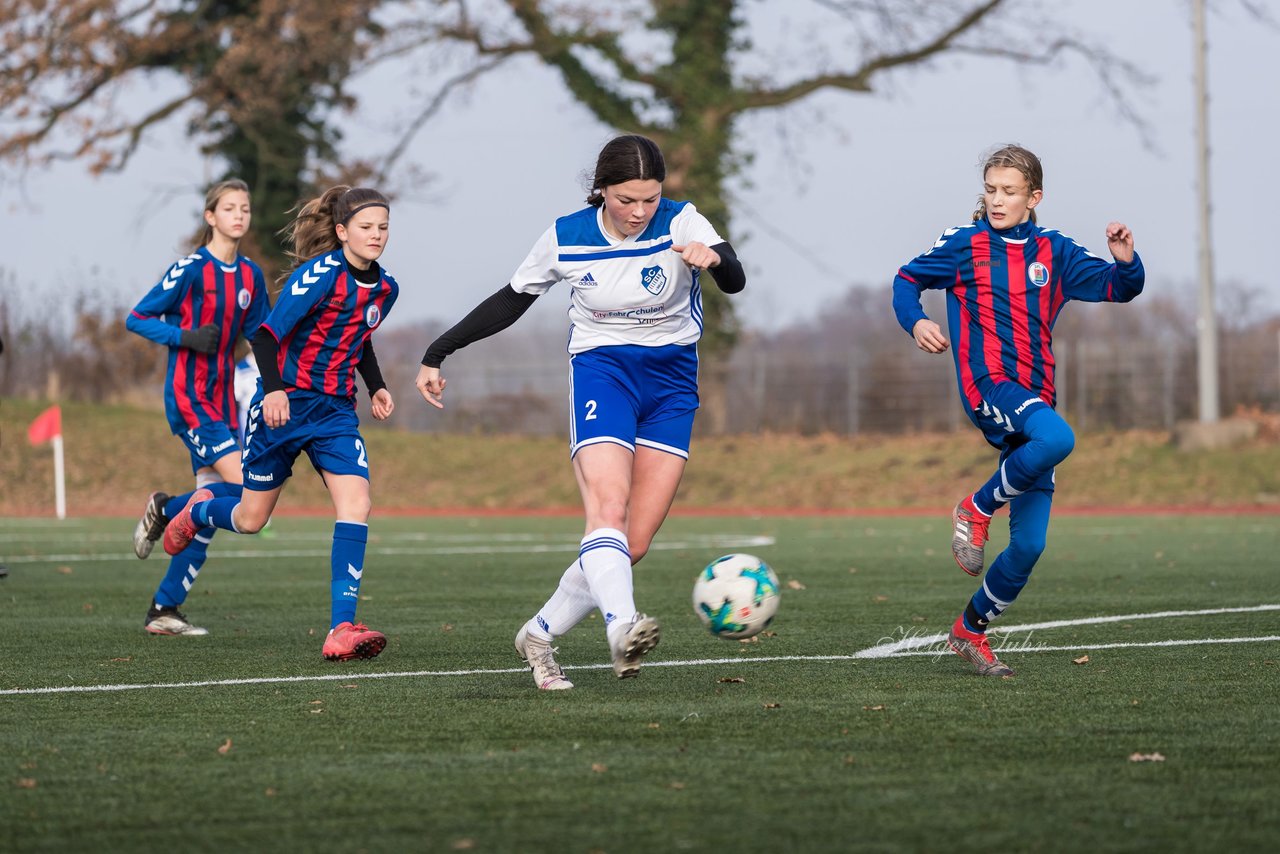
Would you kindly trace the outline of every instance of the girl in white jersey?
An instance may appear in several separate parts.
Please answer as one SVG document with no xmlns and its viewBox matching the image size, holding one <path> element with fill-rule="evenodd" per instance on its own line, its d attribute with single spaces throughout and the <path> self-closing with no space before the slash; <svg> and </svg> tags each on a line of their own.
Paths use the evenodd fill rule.
<svg viewBox="0 0 1280 854">
<path fill-rule="evenodd" d="M 646 554 L 672 503 L 687 460 L 694 414 L 698 405 L 696 343 L 702 333 L 701 274 L 708 269 L 720 290 L 735 294 L 745 287 L 745 274 L 732 249 L 692 204 L 661 198 L 666 163 L 656 143 L 642 136 L 627 135 L 610 140 L 599 154 L 587 208 L 558 219 L 539 239 L 510 282 L 429 346 L 415 383 L 425 400 L 439 409 L 447 381 L 440 374 L 441 361 L 458 349 L 511 326 L 539 296 L 561 281 L 571 288 L 569 352 L 571 356 L 571 457 L 585 509 L 585 533 L 577 560 L 565 570 L 553 595 L 515 636 L 515 649 L 531 668 L 538 688 L 555 691 L 573 687 L 553 656 L 552 642 L 598 608 L 603 616 L 616 675 L 621 679 L 638 675 L 641 658 L 659 643 L 658 621 L 636 610 L 631 567 Z"/>
</svg>

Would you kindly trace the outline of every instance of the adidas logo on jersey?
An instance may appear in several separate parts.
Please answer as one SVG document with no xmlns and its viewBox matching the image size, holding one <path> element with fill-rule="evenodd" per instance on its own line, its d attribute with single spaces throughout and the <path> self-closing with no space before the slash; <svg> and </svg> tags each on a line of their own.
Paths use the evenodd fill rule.
<svg viewBox="0 0 1280 854">
<path fill-rule="evenodd" d="M 599 284 L 594 278 L 590 272 L 589 272 L 579 280 L 578 287 L 586 288 L 595 287 Z"/>
</svg>

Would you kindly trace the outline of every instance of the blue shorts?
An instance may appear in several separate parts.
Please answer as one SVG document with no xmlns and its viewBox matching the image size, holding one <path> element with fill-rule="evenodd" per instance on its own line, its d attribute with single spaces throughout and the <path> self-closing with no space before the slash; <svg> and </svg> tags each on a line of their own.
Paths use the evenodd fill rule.
<svg viewBox="0 0 1280 854">
<path fill-rule="evenodd" d="M 695 413 L 699 403 L 697 388 L 698 357 L 695 345 L 671 345 L 656 347 L 632 345 L 602 346 L 576 355 L 571 358 L 571 457 L 584 446 L 604 442 L 619 444 L 633 451 L 638 444 L 687 458 Z"/>
<path fill-rule="evenodd" d="M 1040 411 L 1052 408 L 1033 392 L 1017 383 L 1009 382 L 1001 382 L 987 385 L 980 389 L 983 401 L 980 407 L 969 412 L 970 419 L 982 432 L 988 443 L 1000 451 L 1000 461 L 1002 464 L 1009 454 L 1030 440 L 1023 429 L 1031 416 Z M 1032 488 L 1052 491 L 1054 487 L 1053 472 L 1049 471 Z"/>
<path fill-rule="evenodd" d="M 263 421 L 261 390 L 254 398 L 250 406 L 243 469 L 245 490 L 268 491 L 282 485 L 292 474 L 292 466 L 299 453 L 305 451 L 316 471 L 344 475 L 356 475 L 369 479 L 366 445 L 360 433 L 353 399 L 296 389 L 289 393 L 290 420 L 280 428 L 268 428 Z"/>
<path fill-rule="evenodd" d="M 219 459 L 232 453 L 240 453 L 240 446 L 230 426 L 221 422 L 206 423 L 182 433 L 177 434 L 188 450 L 193 474 L 197 473 L 201 468 L 210 467 Z"/>
</svg>

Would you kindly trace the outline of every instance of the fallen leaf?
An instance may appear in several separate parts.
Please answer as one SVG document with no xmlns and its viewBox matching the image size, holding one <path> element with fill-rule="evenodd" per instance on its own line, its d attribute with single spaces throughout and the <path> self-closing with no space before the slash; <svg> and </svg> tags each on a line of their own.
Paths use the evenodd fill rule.
<svg viewBox="0 0 1280 854">
<path fill-rule="evenodd" d="M 683 790 L 685 787 L 685 783 L 678 781 L 674 781 L 670 783 L 666 787 L 675 790 Z"/>
<path fill-rule="evenodd" d="M 346 689 L 355 689 L 359 686 L 356 684 L 346 684 L 348 685 L 339 686 Z"/>
<path fill-rule="evenodd" d="M 454 850 L 470 850 L 474 848 L 476 843 L 472 838 L 460 838 L 451 842 L 451 848 Z"/>
<path fill-rule="evenodd" d="M 110 661 L 115 662 L 126 662 L 131 660 L 132 656 L 128 656 L 122 657 L 111 658 Z"/>
<path fill-rule="evenodd" d="M 591 770 L 596 773 L 603 773 L 607 770 L 607 766 L 602 763 L 593 763 L 591 766 Z"/>
<path fill-rule="evenodd" d="M 1078 658 L 1073 659 L 1072 662 L 1073 664 L 1080 665 L 1087 664 L 1090 660 L 1088 655 L 1085 655 Z"/>
<path fill-rule="evenodd" d="M 652 722 L 647 724 L 647 728 L 652 729 L 660 729 L 660 723 L 656 722 Z"/>
<path fill-rule="evenodd" d="M 228 738 L 216 751 L 221 755 L 227 755 L 230 751 L 232 747 L 232 739 Z"/>
<path fill-rule="evenodd" d="M 777 631 L 768 630 L 760 633 L 760 637 L 767 637 L 771 638 L 773 637 L 777 637 Z"/>
<path fill-rule="evenodd" d="M 18 787 L 28 789 L 33 789 L 37 788 L 37 781 L 33 778 L 18 778 L 16 784 Z"/>
<path fill-rule="evenodd" d="M 454 630 L 454 624 L 446 623 L 441 626 L 441 630 L 446 633 L 450 632 Z"/>
<path fill-rule="evenodd" d="M 320 699 L 317 699 L 309 702 L 312 705 L 318 705 L 323 704 L 324 701 Z"/>
<path fill-rule="evenodd" d="M 308 628 L 308 635 L 309 637 L 313 637 L 316 635 L 316 631 L 313 626 L 313 628 Z"/>
<path fill-rule="evenodd" d="M 19 767 L 22 770 L 33 770 L 39 765 L 34 761 L 28 761 L 20 764 Z"/>
<path fill-rule="evenodd" d="M 273 787 L 268 787 L 263 794 L 267 797 L 275 797 L 277 794 L 277 790 Z"/>
<path fill-rule="evenodd" d="M 846 755 L 843 759 L 843 764 L 846 766 L 851 766 L 855 764 L 856 760 L 854 756 L 850 755 Z"/>
<path fill-rule="evenodd" d="M 786 586 L 790 589 L 795 590 L 803 590 L 807 589 L 805 585 L 799 581 L 794 579 L 788 580 L 788 581 Z"/>
<path fill-rule="evenodd" d="M 741 644 L 754 644 L 759 643 L 759 636 L 751 636 L 753 637 L 744 638 L 737 640 Z"/>
<path fill-rule="evenodd" d="M 887 707 L 883 704 L 876 704 L 878 705 L 863 706 L 863 710 L 874 711 L 881 711 L 886 710 Z"/>
<path fill-rule="evenodd" d="M 718 680 L 718 682 L 723 683 L 745 683 L 745 679 L 742 677 L 723 677 Z"/>
<path fill-rule="evenodd" d="M 61 574 L 68 575 L 73 573 L 72 567 L 63 565 L 57 568 L 57 572 Z"/>
<path fill-rule="evenodd" d="M 872 597 L 873 602 L 881 603 L 889 601 L 889 597 L 884 595 L 876 595 Z"/>
<path fill-rule="evenodd" d="M 762 708 L 769 709 L 775 709 L 780 708 L 781 704 L 779 703 L 765 703 Z"/>
<path fill-rule="evenodd" d="M 309 709 L 310 713 L 315 714 L 322 714 L 325 710 L 322 708 Z"/>
<path fill-rule="evenodd" d="M 94 605 L 91 603 L 86 603 L 81 607 L 85 613 L 92 613 L 94 609 Z"/>
<path fill-rule="evenodd" d="M 1130 762 L 1161 762 L 1165 761 L 1165 757 L 1158 752 L 1146 754 L 1135 752 L 1128 757 Z"/>
</svg>

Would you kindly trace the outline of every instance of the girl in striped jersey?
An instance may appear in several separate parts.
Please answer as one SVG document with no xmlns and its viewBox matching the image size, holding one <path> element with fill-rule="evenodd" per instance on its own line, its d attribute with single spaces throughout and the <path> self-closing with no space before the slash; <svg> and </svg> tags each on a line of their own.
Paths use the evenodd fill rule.
<svg viewBox="0 0 1280 854">
<path fill-rule="evenodd" d="M 630 135 L 612 139 L 599 154 L 587 207 L 559 219 L 543 233 L 510 282 L 429 347 L 415 383 L 426 401 L 439 408 L 446 383 L 439 366 L 454 351 L 513 324 L 538 296 L 562 281 L 570 289 L 571 455 L 587 519 L 578 559 L 566 569 L 553 596 L 515 635 L 515 649 L 530 667 L 539 689 L 558 690 L 573 687 L 554 658 L 551 643 L 598 608 L 603 616 L 615 673 L 620 679 L 638 675 L 642 656 L 658 645 L 658 621 L 636 610 L 631 567 L 644 556 L 671 506 L 687 460 L 694 415 L 698 405 L 696 344 L 702 332 L 701 280 L 706 270 L 722 292 L 737 293 L 745 286 L 745 274 L 732 249 L 692 204 L 661 198 L 666 165 L 657 144 L 645 137 Z"/>
<path fill-rule="evenodd" d="M 983 163 L 984 188 L 971 223 L 947 230 L 932 248 L 900 269 L 893 283 L 893 306 L 899 322 L 924 352 L 940 354 L 956 341 L 953 353 L 960 389 L 969 417 L 1000 454 L 998 469 L 978 490 L 962 500 L 953 512 L 953 555 L 964 572 L 977 577 L 983 572 L 985 544 L 992 515 L 1007 503 L 1010 509 L 1010 544 L 993 562 L 982 584 L 951 628 L 948 644 L 983 675 L 1010 676 L 1013 671 L 995 656 L 985 635 L 989 622 L 1001 614 L 1020 593 L 1044 548 L 1054 487 L 1054 469 L 1074 448 L 1074 433 L 1055 409 L 1055 362 L 1051 347 L 1053 324 L 1067 300 L 1129 302 L 1143 290 L 1144 270 L 1127 225 L 1110 222 L 1104 232 L 1115 264 L 1101 259 L 1057 231 L 1037 226 L 1035 210 L 1043 198 L 1041 162 L 1032 152 L 1013 144 L 995 150 Z M 919 294 L 926 288 L 946 289 L 950 339 L 922 310 Z"/>
<path fill-rule="evenodd" d="M 337 186 L 302 207 L 288 230 L 297 267 L 288 275 L 277 302 L 251 342 L 261 376 L 261 386 L 250 407 L 244 466 L 244 497 L 218 497 L 200 490 L 164 529 L 164 547 L 171 555 L 184 548 L 200 529 L 210 525 L 246 534 L 257 533 L 269 520 L 298 455 L 305 452 L 330 492 L 336 515 L 331 554 L 331 628 L 321 650 L 325 659 L 334 661 L 376 657 L 386 645 L 385 636 L 354 620 L 364 566 L 370 503 L 368 454 L 357 420 L 355 373 L 359 373 L 371 398 L 371 412 L 378 421 L 388 418 L 395 407 L 379 368 L 370 337 L 396 302 L 399 285 L 377 264 L 389 235 L 389 201 L 377 190 Z"/>
<path fill-rule="evenodd" d="M 199 249 L 171 266 L 164 277 L 144 297 L 126 319 L 127 329 L 169 348 L 164 403 L 171 430 L 182 439 L 189 453 L 197 488 L 219 496 L 238 497 L 241 491 L 241 449 L 237 439 L 237 409 L 233 386 L 234 349 L 240 336 L 252 336 L 268 312 L 268 298 L 262 272 L 252 261 L 238 253 L 239 242 L 251 222 L 249 187 L 237 178 L 214 185 L 206 196 L 204 211 L 205 228 Z M 206 629 L 192 625 L 177 607 L 183 603 L 203 565 L 214 529 L 203 528 L 183 551 L 174 555 L 149 607 L 145 625 L 148 632 L 163 635 L 205 635 Z M 136 556 L 146 559 L 169 518 L 179 513 L 193 492 L 172 496 L 156 491 L 150 495 L 133 537 Z"/>
</svg>

